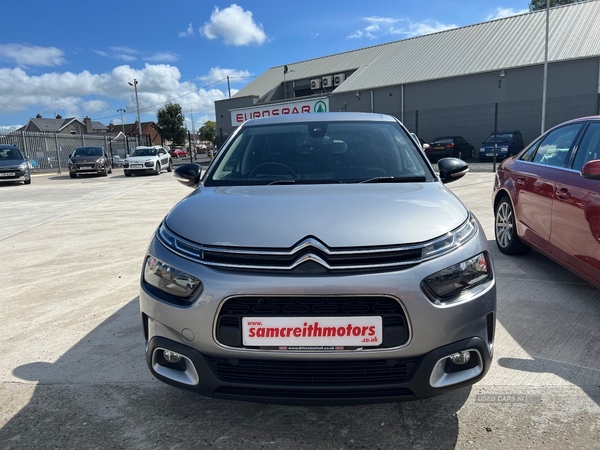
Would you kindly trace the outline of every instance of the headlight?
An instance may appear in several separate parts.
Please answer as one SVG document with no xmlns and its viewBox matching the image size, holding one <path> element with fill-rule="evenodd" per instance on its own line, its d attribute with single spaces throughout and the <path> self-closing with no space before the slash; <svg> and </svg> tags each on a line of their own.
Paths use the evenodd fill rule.
<svg viewBox="0 0 600 450">
<path fill-rule="evenodd" d="M 425 260 L 437 257 L 454 249 L 462 245 L 469 240 L 476 234 L 478 227 L 475 217 L 469 213 L 468 219 L 460 227 L 433 241 L 424 246 L 422 250 L 422 258 Z"/>
<path fill-rule="evenodd" d="M 18 167 L 18 168 L 20 171 L 24 171 L 26 170 L 28 166 L 27 163 L 23 162 L 25 163 L 21 163 Z"/>
<path fill-rule="evenodd" d="M 188 299 L 199 289 L 201 289 L 202 285 L 201 281 L 192 275 L 170 266 L 150 255 L 147 258 L 144 267 L 144 281 L 150 285 L 170 295 L 183 299 Z"/>
<path fill-rule="evenodd" d="M 486 152 L 486 148 L 480 148 L 480 153 L 485 153 Z"/>
<path fill-rule="evenodd" d="M 435 273 L 424 279 L 422 284 L 426 290 L 436 298 L 435 303 L 439 304 L 454 297 L 459 296 L 462 292 L 473 288 L 489 281 L 492 279 L 492 271 L 489 256 L 483 252 L 469 259 L 453 265 Z"/>
<path fill-rule="evenodd" d="M 145 167 L 152 167 L 154 166 L 154 162 L 152 161 L 146 161 L 145 163 Z"/>
</svg>

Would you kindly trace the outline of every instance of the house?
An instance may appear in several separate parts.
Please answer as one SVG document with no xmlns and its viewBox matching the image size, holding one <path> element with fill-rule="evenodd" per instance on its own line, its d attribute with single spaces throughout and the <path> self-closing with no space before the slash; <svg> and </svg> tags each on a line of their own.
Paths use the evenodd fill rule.
<svg viewBox="0 0 600 450">
<path fill-rule="evenodd" d="M 63 134 L 72 134 L 70 135 L 82 134 L 86 132 L 86 127 L 85 123 L 74 117 L 63 119 L 59 114 L 54 118 L 44 118 L 39 114 L 34 118 L 29 119 L 27 125 L 15 131 L 52 133 Z"/>
<path fill-rule="evenodd" d="M 152 121 L 148 122 L 141 122 L 141 135 L 148 135 L 150 138 L 151 145 L 162 145 L 162 138 L 160 134 L 157 129 L 155 122 Z M 138 121 L 128 124 L 116 125 L 111 123 L 108 127 L 107 133 L 122 132 L 126 136 L 130 137 L 134 137 L 138 135 Z"/>
</svg>

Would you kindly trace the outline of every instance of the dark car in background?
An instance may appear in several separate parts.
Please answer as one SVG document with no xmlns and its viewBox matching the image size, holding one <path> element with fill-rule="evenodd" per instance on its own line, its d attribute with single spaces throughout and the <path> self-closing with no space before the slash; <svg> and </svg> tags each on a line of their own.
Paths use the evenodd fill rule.
<svg viewBox="0 0 600 450">
<path fill-rule="evenodd" d="M 498 132 L 496 140 L 496 159 L 500 161 L 510 156 L 515 155 L 525 148 L 521 132 L 519 131 L 512 131 L 510 132 Z M 494 152 L 494 133 L 491 133 L 489 137 L 482 144 L 479 154 L 480 162 L 489 161 L 493 160 Z"/>
<path fill-rule="evenodd" d="M 30 172 L 29 159 L 25 157 L 18 147 L 11 145 L 2 145 L 0 147 L 0 182 L 17 182 L 21 181 L 25 184 L 31 184 L 31 177 Z"/>
<path fill-rule="evenodd" d="M 81 147 L 77 147 L 69 157 L 68 164 L 69 174 L 71 178 L 75 178 L 79 175 L 84 174 L 97 174 L 102 176 L 106 176 L 110 173 L 112 173 L 112 165 L 109 157 L 101 146 L 83 146 Z"/>
<path fill-rule="evenodd" d="M 462 136 L 442 136 L 434 139 L 431 143 L 428 149 L 425 150 L 427 157 L 431 160 L 436 160 L 445 157 L 453 157 L 461 159 L 467 159 L 472 158 L 474 149 L 473 145 Z"/>
<path fill-rule="evenodd" d="M 600 288 L 600 116 L 573 120 L 554 127 L 532 143 L 519 155 L 504 160 L 497 171 L 493 197 L 493 205 L 495 213 L 495 237 L 498 248 L 505 254 L 513 255 L 524 254 L 533 248 Z"/>
</svg>

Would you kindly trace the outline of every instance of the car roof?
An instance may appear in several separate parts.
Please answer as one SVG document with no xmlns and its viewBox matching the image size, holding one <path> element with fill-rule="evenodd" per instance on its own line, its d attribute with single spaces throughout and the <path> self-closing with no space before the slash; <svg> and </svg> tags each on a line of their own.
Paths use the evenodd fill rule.
<svg viewBox="0 0 600 450">
<path fill-rule="evenodd" d="M 20 148 L 16 146 L 11 144 L 0 144 L 0 148 L 5 149 L 18 149 Z"/>
<path fill-rule="evenodd" d="M 264 117 L 254 119 L 250 119 L 243 123 L 242 126 L 251 126 L 286 123 L 306 122 L 339 121 L 372 121 L 397 122 L 397 119 L 392 116 L 383 114 L 369 113 L 341 112 L 329 112 L 327 113 L 316 113 L 292 114 Z"/>
</svg>

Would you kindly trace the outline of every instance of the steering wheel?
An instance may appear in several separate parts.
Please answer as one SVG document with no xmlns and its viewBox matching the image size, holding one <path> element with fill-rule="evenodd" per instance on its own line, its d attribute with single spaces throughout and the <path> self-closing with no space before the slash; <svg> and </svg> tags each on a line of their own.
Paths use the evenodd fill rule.
<svg viewBox="0 0 600 450">
<path fill-rule="evenodd" d="M 265 166 L 276 166 L 282 168 L 287 172 L 294 177 L 296 177 L 296 174 L 292 168 L 282 163 L 275 162 L 271 162 L 267 161 L 268 162 L 263 162 L 254 167 L 254 169 L 250 172 L 249 177 L 253 177 L 257 171 L 259 169 Z M 277 175 L 277 172 L 273 174 L 268 173 L 264 175 Z"/>
</svg>

